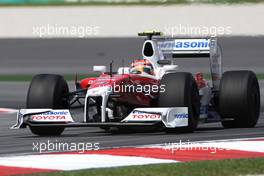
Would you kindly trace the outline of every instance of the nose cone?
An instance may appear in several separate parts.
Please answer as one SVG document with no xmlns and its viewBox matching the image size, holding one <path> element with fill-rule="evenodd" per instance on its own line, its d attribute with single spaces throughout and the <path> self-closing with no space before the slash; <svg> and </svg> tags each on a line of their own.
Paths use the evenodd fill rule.
<svg viewBox="0 0 264 176">
<path fill-rule="evenodd" d="M 112 87 L 108 86 L 103 87 L 103 86 L 101 87 L 96 87 L 88 89 L 87 95 L 88 94 L 90 96 L 104 96 L 108 95 L 112 93 Z"/>
</svg>

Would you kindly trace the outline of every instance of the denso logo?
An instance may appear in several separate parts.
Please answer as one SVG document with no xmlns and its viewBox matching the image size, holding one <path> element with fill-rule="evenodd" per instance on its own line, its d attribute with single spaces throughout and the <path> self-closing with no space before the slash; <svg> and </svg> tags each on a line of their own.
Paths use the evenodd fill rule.
<svg viewBox="0 0 264 176">
<path fill-rule="evenodd" d="M 89 79 L 88 84 L 92 84 L 96 81 L 94 80 L 90 80 Z"/>
<path fill-rule="evenodd" d="M 160 115 L 158 114 L 134 114 L 132 115 L 133 119 L 160 119 Z"/>
<path fill-rule="evenodd" d="M 48 112 L 40 114 L 41 115 L 68 115 L 68 111 L 52 111 Z"/>
<path fill-rule="evenodd" d="M 175 113 L 175 118 L 188 118 L 188 114 L 186 113 L 177 113 L 176 115 Z"/>
<path fill-rule="evenodd" d="M 39 121 L 37 120 L 41 121 L 40 120 L 42 121 L 43 120 L 52 120 L 50 121 L 55 120 L 66 120 L 66 117 L 64 116 L 55 116 L 45 115 L 47 116 L 43 115 L 35 115 L 30 118 L 33 120 Z"/>
</svg>

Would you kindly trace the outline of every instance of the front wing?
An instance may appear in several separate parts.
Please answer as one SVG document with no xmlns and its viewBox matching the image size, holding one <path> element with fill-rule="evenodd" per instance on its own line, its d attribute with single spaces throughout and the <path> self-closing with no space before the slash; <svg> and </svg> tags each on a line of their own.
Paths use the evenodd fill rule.
<svg viewBox="0 0 264 176">
<path fill-rule="evenodd" d="M 17 123 L 10 129 L 15 129 L 24 128 L 27 126 L 36 126 L 40 127 L 45 126 L 77 127 L 107 127 L 130 126 L 149 126 L 162 125 L 167 128 L 185 127 L 188 126 L 188 107 L 173 107 L 171 108 L 137 108 L 132 111 L 129 115 L 119 122 L 74 122 L 73 118 L 69 110 L 67 109 L 56 110 L 52 109 L 19 109 L 17 116 Z"/>
</svg>

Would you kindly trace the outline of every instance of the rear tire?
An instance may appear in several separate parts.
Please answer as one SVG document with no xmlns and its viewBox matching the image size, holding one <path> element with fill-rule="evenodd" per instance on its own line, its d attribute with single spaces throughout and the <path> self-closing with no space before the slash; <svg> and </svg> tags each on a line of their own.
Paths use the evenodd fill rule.
<svg viewBox="0 0 264 176">
<path fill-rule="evenodd" d="M 66 82 L 62 76 L 58 75 L 44 74 L 39 74 L 41 75 L 36 75 L 32 80 L 30 86 L 28 90 L 27 99 L 27 108 L 30 109 L 44 108 L 59 109 L 67 109 L 69 106 L 67 99 L 65 97 L 65 93 L 66 95 L 69 91 L 68 86 Z M 31 133 L 42 136 L 53 135 L 59 135 L 64 131 L 64 127 L 34 127 L 30 126 Z"/>
<path fill-rule="evenodd" d="M 222 119 L 222 123 L 223 127 L 228 128 L 247 128 L 254 127 L 257 123 L 259 117 L 260 109 L 260 94 L 258 81 L 256 75 L 251 71 L 229 71 L 224 73 L 220 84 L 219 101 L 219 111 Z"/>
<path fill-rule="evenodd" d="M 192 132 L 197 128 L 200 112 L 200 101 L 198 89 L 195 81 L 193 77 L 190 73 L 180 72 L 176 72 L 178 73 L 173 73 L 165 74 L 161 80 L 160 85 L 165 85 L 165 91 L 159 93 L 159 99 L 158 101 L 159 107 L 188 107 L 188 126 L 186 127 L 168 128 L 165 130 L 168 132 Z"/>
</svg>

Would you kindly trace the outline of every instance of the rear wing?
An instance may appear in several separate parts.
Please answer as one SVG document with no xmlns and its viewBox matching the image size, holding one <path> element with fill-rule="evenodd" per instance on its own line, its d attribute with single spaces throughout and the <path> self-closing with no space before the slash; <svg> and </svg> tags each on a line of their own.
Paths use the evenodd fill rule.
<svg viewBox="0 0 264 176">
<path fill-rule="evenodd" d="M 158 46 L 164 55 L 170 55 L 170 54 L 174 57 L 184 56 L 184 55 L 196 57 L 197 56 L 210 56 L 210 39 L 206 38 L 199 38 L 201 39 L 196 38 L 190 39 L 191 38 L 186 39 L 182 38 L 184 39 L 171 39 L 165 40 L 167 39 L 157 40 Z"/>
<path fill-rule="evenodd" d="M 190 58 L 197 57 L 204 57 L 209 58 L 210 64 L 210 68 L 214 90 L 219 90 L 219 86 L 222 74 L 222 53 L 221 48 L 218 43 L 216 38 L 155 38 L 158 48 L 161 52 L 165 58 L 169 58 L 190 57 Z"/>
</svg>

